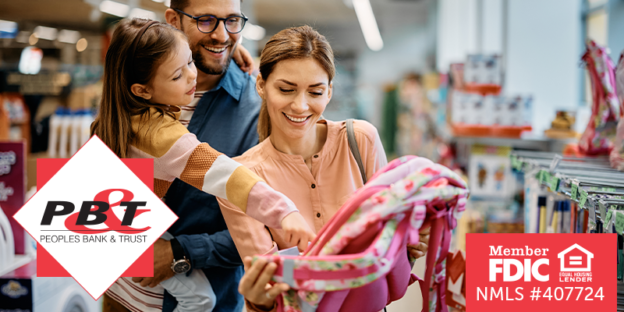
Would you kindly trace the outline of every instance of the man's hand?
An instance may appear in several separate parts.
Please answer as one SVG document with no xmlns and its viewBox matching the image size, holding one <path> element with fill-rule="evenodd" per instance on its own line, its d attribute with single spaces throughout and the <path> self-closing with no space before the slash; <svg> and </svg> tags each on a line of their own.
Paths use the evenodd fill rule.
<svg viewBox="0 0 624 312">
<path fill-rule="evenodd" d="M 155 287 L 161 282 L 170 278 L 176 274 L 171 270 L 171 265 L 173 261 L 173 254 L 170 242 L 163 239 L 158 239 L 154 244 L 154 277 L 133 277 L 132 281 L 136 283 L 140 283 L 141 286 L 146 287 Z"/>
<path fill-rule="evenodd" d="M 243 72 L 246 72 L 251 75 L 254 68 L 254 62 L 249 51 L 240 44 L 238 44 L 233 54 L 233 59 Z"/>
<path fill-rule="evenodd" d="M 419 243 L 416 245 L 408 245 L 407 247 L 408 251 L 413 258 L 417 259 L 424 256 L 428 250 L 428 246 L 430 234 L 430 227 L 425 229 L 421 229 L 419 237 Z"/>
<path fill-rule="evenodd" d="M 303 217 L 299 212 L 294 212 L 289 214 L 281 221 L 281 225 L 284 232 L 286 242 L 292 245 L 296 245 L 302 253 L 307 247 L 309 242 L 310 242 L 316 237 L 315 233 L 311 230 L 309 226 Z"/>
</svg>

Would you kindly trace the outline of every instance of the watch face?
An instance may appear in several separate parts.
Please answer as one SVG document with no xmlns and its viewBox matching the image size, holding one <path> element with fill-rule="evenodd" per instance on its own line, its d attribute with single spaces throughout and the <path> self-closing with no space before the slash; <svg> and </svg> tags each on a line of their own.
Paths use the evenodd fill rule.
<svg viewBox="0 0 624 312">
<path fill-rule="evenodd" d="M 175 263 L 173 267 L 173 271 L 178 274 L 188 272 L 191 268 L 190 263 L 187 261 L 189 260 L 183 259 L 185 260 L 180 260 Z"/>
</svg>

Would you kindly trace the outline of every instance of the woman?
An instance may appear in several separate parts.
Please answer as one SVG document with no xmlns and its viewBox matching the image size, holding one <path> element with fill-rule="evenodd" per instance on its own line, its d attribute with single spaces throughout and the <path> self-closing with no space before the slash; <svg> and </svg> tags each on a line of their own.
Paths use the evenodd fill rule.
<svg viewBox="0 0 624 312">
<path fill-rule="evenodd" d="M 260 144 L 235 159 L 262 178 L 273 188 L 283 193 L 292 200 L 313 230 L 317 232 L 329 221 L 342 205 L 363 183 L 358 165 L 349 148 L 345 123 L 320 119 L 332 95 L 332 80 L 335 74 L 333 52 L 326 38 L 308 26 L 284 29 L 271 38 L 262 52 L 256 88 L 263 101 L 258 124 Z M 270 229 L 246 215 L 226 201 L 220 201 L 223 214 L 232 237 L 242 258 L 294 247 L 281 230 Z M 285 285 L 278 285 L 265 290 L 266 281 L 256 278 L 264 265 L 260 261 L 251 268 L 249 258 L 246 262 L 246 274 L 241 281 L 239 289 L 247 299 L 248 310 L 255 311 L 272 310 L 275 297 L 285 289 Z M 370 179 L 375 172 L 388 163 L 377 131 L 368 121 L 354 121 L 355 136 L 360 152 L 366 176 Z M 422 256 L 426 250 L 426 243 L 409 247 L 410 252 L 417 257 Z M 272 263 L 262 274 L 271 276 Z"/>
</svg>

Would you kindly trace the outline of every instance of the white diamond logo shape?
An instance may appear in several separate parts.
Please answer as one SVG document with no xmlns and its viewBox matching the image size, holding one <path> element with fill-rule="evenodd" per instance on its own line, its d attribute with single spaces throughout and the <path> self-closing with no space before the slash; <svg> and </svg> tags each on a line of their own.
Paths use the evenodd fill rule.
<svg viewBox="0 0 624 312">
<path fill-rule="evenodd" d="M 177 219 L 177 216 L 105 145 L 97 136 L 93 136 L 13 217 L 50 253 L 93 298 L 97 300 Z M 145 231 L 135 234 L 120 233 L 113 231 L 95 234 L 80 234 L 68 230 L 64 223 L 71 214 L 54 216 L 50 225 L 41 225 L 44 212 L 49 201 L 64 201 L 73 203 L 75 207 L 74 213 L 78 213 L 84 201 L 93 201 L 95 195 L 107 189 L 126 189 L 134 194 L 132 201 L 145 202 L 146 206 L 138 208 L 150 210 L 134 217 L 131 227 L 137 229 L 150 228 Z M 125 207 L 110 207 L 119 220 L 124 219 Z M 119 192 L 110 193 L 109 203 L 119 202 L 123 194 Z M 92 230 L 107 229 L 106 224 L 86 225 Z M 55 211 L 60 211 L 62 207 L 57 207 Z M 91 215 L 88 220 L 96 218 Z"/>
</svg>

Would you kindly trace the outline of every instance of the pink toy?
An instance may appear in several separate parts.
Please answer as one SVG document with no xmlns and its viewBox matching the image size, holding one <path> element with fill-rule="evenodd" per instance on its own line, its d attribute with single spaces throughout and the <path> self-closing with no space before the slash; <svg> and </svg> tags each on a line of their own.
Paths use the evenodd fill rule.
<svg viewBox="0 0 624 312">
<path fill-rule="evenodd" d="M 395 160 L 376 173 L 364 187 L 357 191 L 329 222 L 321 229 L 316 238 L 302 256 L 282 256 L 278 255 L 260 256 L 279 264 L 273 281 L 287 283 L 293 288 L 278 299 L 278 311 L 339 311 L 378 312 L 391 302 L 403 297 L 408 286 L 418 280 L 423 291 L 424 311 L 447 311 L 444 298 L 446 288 L 444 263 L 450 244 L 451 232 L 464 209 L 468 190 L 459 176 L 446 167 L 435 164 L 424 158 L 407 156 Z M 426 272 L 424 281 L 410 273 L 414 259 L 408 259 L 407 244 L 417 244 L 419 239 L 419 228 L 431 226 Z"/>
</svg>

